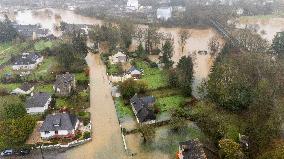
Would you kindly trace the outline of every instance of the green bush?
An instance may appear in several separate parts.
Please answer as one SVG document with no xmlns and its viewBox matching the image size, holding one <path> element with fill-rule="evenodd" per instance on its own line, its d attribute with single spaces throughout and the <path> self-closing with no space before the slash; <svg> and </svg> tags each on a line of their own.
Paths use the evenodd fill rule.
<svg viewBox="0 0 284 159">
<path fill-rule="evenodd" d="M 85 139 L 87 139 L 91 137 L 91 133 L 89 132 L 84 132 L 83 137 Z"/>
</svg>

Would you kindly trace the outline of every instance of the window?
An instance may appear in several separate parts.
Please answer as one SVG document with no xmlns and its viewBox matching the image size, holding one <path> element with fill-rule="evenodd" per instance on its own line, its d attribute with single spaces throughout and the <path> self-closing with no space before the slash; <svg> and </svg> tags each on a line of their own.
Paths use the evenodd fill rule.
<svg viewBox="0 0 284 159">
<path fill-rule="evenodd" d="M 50 132 L 49 131 L 45 131 L 45 134 L 49 134 Z"/>
</svg>

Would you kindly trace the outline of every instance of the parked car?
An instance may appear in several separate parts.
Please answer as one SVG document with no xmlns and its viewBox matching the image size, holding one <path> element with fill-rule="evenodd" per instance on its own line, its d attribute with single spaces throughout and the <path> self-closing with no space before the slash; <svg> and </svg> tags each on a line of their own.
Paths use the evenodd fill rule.
<svg viewBox="0 0 284 159">
<path fill-rule="evenodd" d="M 27 148 L 23 148 L 16 152 L 17 155 L 24 156 L 29 154 L 30 153 L 30 149 Z"/>
<path fill-rule="evenodd" d="M 13 155 L 13 150 L 11 149 L 7 149 L 1 152 L 1 156 L 9 156 Z"/>
</svg>

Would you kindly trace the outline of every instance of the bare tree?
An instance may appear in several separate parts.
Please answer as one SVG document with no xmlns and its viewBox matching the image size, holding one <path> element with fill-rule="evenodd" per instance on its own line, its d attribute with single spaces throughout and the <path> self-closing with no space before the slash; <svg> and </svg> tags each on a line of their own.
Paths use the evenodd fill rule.
<svg viewBox="0 0 284 159">
<path fill-rule="evenodd" d="M 214 56 L 219 50 L 221 45 L 219 41 L 219 38 L 217 36 L 213 36 L 209 41 L 208 46 L 209 51 L 210 49 L 210 54 Z"/>
<path fill-rule="evenodd" d="M 189 31 L 185 29 L 181 29 L 178 34 L 179 34 L 179 43 L 181 47 L 182 53 L 184 52 L 184 49 L 188 39 L 190 38 L 191 34 L 192 33 L 188 32 Z"/>
</svg>

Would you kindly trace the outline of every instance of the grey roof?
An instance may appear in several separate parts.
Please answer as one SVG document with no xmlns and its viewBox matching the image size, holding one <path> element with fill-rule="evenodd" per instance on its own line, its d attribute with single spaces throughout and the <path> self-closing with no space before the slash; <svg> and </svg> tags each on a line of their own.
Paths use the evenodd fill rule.
<svg viewBox="0 0 284 159">
<path fill-rule="evenodd" d="M 44 107 L 44 106 L 51 97 L 51 95 L 47 93 L 39 92 L 41 93 L 35 93 L 34 95 L 27 99 L 26 104 L 26 108 L 40 107 Z"/>
<path fill-rule="evenodd" d="M 22 90 L 26 92 L 29 91 L 33 86 L 34 88 L 33 84 L 27 83 L 23 83 L 20 88 Z"/>
<path fill-rule="evenodd" d="M 68 130 L 72 130 L 75 129 L 76 124 L 78 120 L 78 119 L 75 115 L 67 113 L 58 113 L 56 114 L 50 114 L 46 117 L 44 122 L 40 129 L 41 132 L 48 131 Z"/>
<path fill-rule="evenodd" d="M 70 86 L 75 79 L 75 75 L 73 74 L 71 74 L 67 72 L 67 73 L 59 75 L 56 76 L 55 87 L 62 89 L 62 90 Z"/>
<path fill-rule="evenodd" d="M 152 96 L 145 97 L 139 98 L 136 93 L 130 100 L 131 103 L 137 113 L 136 115 L 140 122 L 145 122 L 151 120 L 155 120 L 156 118 L 156 117 L 153 111 L 149 109 L 149 106 L 153 103 L 155 102 L 155 98 Z"/>
<path fill-rule="evenodd" d="M 129 74 L 134 71 L 136 70 L 140 72 L 141 74 L 141 70 L 136 68 L 137 67 L 133 66 L 129 69 L 128 69 L 127 73 L 128 71 Z"/>
<path fill-rule="evenodd" d="M 191 140 L 183 142 L 180 142 L 179 144 L 181 149 L 183 149 L 182 154 L 184 157 L 184 159 L 207 159 L 206 155 L 204 151 L 202 143 L 197 139 L 193 140 Z"/>
<path fill-rule="evenodd" d="M 16 58 L 14 64 L 15 65 L 26 65 L 35 64 L 38 59 L 42 57 L 37 53 L 21 53 L 23 54 L 17 57 Z"/>
</svg>

